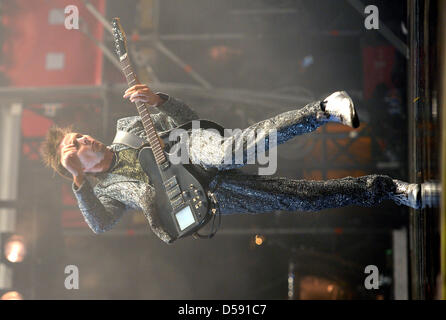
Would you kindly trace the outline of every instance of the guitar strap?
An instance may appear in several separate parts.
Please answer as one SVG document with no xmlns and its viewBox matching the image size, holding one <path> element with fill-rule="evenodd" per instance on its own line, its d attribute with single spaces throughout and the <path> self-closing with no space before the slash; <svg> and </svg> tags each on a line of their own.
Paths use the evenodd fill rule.
<svg viewBox="0 0 446 320">
<path fill-rule="evenodd" d="M 134 134 L 127 132 L 119 130 L 118 130 L 113 141 L 113 144 L 118 143 L 137 149 L 138 149 L 143 145 L 148 143 L 148 141 Z"/>
</svg>

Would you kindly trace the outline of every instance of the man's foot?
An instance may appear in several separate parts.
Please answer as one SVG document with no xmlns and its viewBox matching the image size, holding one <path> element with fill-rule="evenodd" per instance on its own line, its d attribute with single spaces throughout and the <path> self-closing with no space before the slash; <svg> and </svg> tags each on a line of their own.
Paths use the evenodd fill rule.
<svg viewBox="0 0 446 320">
<path fill-rule="evenodd" d="M 422 184 L 421 185 L 421 191 L 422 207 L 439 207 L 440 205 L 441 191 L 441 184 L 440 184 L 436 182 L 426 182 Z"/>
<path fill-rule="evenodd" d="M 421 185 L 414 183 L 409 183 L 398 180 L 392 180 L 395 184 L 396 188 L 395 193 L 391 193 L 391 198 L 396 204 L 401 205 L 405 205 L 415 209 L 422 209 L 421 200 Z"/>
<path fill-rule="evenodd" d="M 353 128 L 359 128 L 360 122 L 357 114 L 352 100 L 348 94 L 344 91 L 339 91 L 332 94 L 325 99 L 321 103 L 321 108 L 327 118 L 322 121 L 338 122 Z"/>
<path fill-rule="evenodd" d="M 393 180 L 396 186 L 396 192 L 391 194 L 391 199 L 399 205 L 405 205 L 415 209 L 422 209 L 428 207 L 438 207 L 439 205 L 441 193 L 440 184 L 432 182 L 427 182 L 420 184 L 413 183 L 409 183 L 398 180 Z"/>
</svg>

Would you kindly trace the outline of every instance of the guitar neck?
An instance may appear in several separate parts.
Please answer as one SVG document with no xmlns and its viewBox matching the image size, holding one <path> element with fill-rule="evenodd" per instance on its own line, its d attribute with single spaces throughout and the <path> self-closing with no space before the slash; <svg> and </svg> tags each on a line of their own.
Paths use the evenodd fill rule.
<svg viewBox="0 0 446 320">
<path fill-rule="evenodd" d="M 142 102 L 135 102 L 138 112 L 140 116 L 156 161 L 158 165 L 162 165 L 166 160 L 160 140 L 153 123 L 151 118 L 146 104 Z M 134 85 L 139 84 L 139 82 L 134 72 L 127 54 L 120 57 L 120 62 L 122 70 L 126 78 L 127 82 L 130 87 Z"/>
</svg>

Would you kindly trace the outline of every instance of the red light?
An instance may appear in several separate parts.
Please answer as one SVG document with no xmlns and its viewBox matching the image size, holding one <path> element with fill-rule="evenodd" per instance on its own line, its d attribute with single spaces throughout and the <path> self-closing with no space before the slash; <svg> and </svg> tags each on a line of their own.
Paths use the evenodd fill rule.
<svg viewBox="0 0 446 320">
<path fill-rule="evenodd" d="M 339 235 L 343 234 L 343 229 L 341 228 L 335 228 L 334 230 L 335 234 Z"/>
</svg>

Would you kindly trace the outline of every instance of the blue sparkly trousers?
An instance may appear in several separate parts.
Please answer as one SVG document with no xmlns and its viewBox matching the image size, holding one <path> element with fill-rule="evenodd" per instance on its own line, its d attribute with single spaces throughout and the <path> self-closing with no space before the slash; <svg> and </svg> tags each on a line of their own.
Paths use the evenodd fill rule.
<svg viewBox="0 0 446 320">
<path fill-rule="evenodd" d="M 394 192 L 396 187 L 391 177 L 383 175 L 369 175 L 355 178 L 349 177 L 324 181 L 296 180 L 288 178 L 263 175 L 244 174 L 235 168 L 240 166 L 224 164 L 209 161 L 207 167 L 219 168 L 219 172 L 211 182 L 210 187 L 216 197 L 221 214 L 246 213 L 252 214 L 277 211 L 315 211 L 352 205 L 370 207 L 390 198 L 390 193 Z M 283 113 L 271 118 L 255 124 L 244 130 L 255 130 L 260 128 L 266 131 L 272 129 L 277 130 L 277 144 L 281 144 L 298 135 L 311 132 L 315 130 L 326 122 L 320 108 L 320 101 L 316 101 L 300 109 Z M 243 146 L 245 150 L 256 149 L 245 142 Z M 246 150 L 243 155 L 246 157 Z"/>
</svg>

